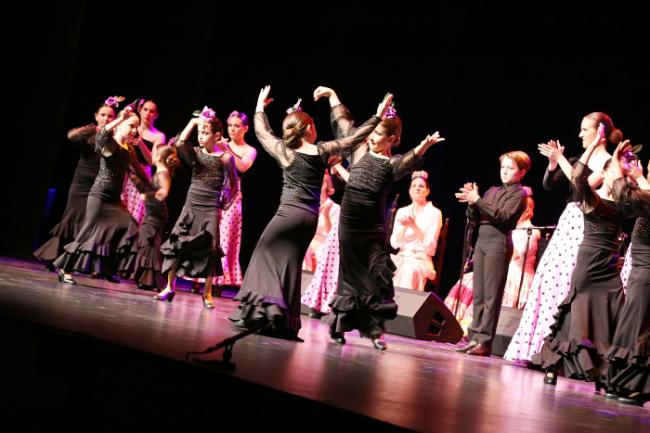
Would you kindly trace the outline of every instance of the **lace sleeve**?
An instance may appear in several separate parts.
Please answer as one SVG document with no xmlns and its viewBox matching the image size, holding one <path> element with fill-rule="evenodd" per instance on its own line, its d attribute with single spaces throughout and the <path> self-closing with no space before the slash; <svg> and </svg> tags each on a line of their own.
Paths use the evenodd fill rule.
<svg viewBox="0 0 650 433">
<path fill-rule="evenodd" d="M 635 185 L 628 183 L 623 177 L 614 182 L 612 190 L 612 194 L 618 206 L 628 216 L 641 215 L 646 217 L 650 216 L 650 190 L 642 190 Z"/>
<path fill-rule="evenodd" d="M 287 149 L 283 140 L 275 136 L 269 124 L 267 116 L 264 112 L 257 112 L 254 117 L 254 126 L 256 135 L 259 141 L 267 153 L 274 157 L 281 167 L 284 168 L 290 164 L 289 152 Z"/>
<path fill-rule="evenodd" d="M 589 184 L 588 180 L 591 170 L 584 164 L 580 162 L 573 166 L 571 182 L 573 200 L 582 204 L 582 209 L 584 213 L 590 213 L 596 208 L 600 200 L 598 196 Z"/>
<path fill-rule="evenodd" d="M 196 151 L 192 143 L 187 140 L 180 140 L 180 134 L 177 134 L 173 141 L 173 142 L 177 149 L 179 157 L 190 167 L 194 167 L 198 161 L 198 158 L 196 154 Z"/>
<path fill-rule="evenodd" d="M 424 158 L 416 156 L 414 149 L 412 149 L 403 155 L 397 155 L 392 158 L 390 162 L 395 180 L 399 180 L 400 179 L 417 168 L 422 162 Z"/>
<path fill-rule="evenodd" d="M 89 142 L 91 138 L 95 135 L 96 131 L 96 124 L 90 124 L 88 125 L 79 127 L 69 130 L 67 136 L 70 142 L 78 146 L 81 146 Z"/>
<path fill-rule="evenodd" d="M 98 154 L 103 156 L 105 153 L 112 154 L 116 150 L 118 146 L 117 142 L 113 138 L 112 131 L 107 131 L 103 126 L 95 137 L 95 149 Z"/>
<path fill-rule="evenodd" d="M 353 134 L 347 137 L 330 141 L 318 143 L 319 151 L 321 153 L 335 154 L 348 155 L 354 152 L 364 142 L 367 137 L 375 128 L 380 123 L 380 118 L 376 116 L 373 116 L 365 122 L 365 123 L 355 130 Z"/>
<path fill-rule="evenodd" d="M 336 138 L 338 139 L 350 136 L 353 132 L 354 124 L 351 114 L 347 108 L 342 104 L 338 104 L 330 110 L 330 120 L 332 128 Z"/>
</svg>

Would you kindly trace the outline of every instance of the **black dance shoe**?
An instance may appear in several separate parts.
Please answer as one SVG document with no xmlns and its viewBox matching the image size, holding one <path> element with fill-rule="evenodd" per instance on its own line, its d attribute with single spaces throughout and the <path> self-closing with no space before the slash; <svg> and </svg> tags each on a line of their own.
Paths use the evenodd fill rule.
<svg viewBox="0 0 650 433">
<path fill-rule="evenodd" d="M 56 268 L 53 264 L 52 262 L 47 262 L 45 265 L 45 269 L 51 272 L 57 272 Z"/>
<path fill-rule="evenodd" d="M 546 384 L 552 385 L 556 385 L 557 383 L 557 372 L 553 370 L 549 369 L 548 368 L 544 377 L 543 382 Z"/>
<path fill-rule="evenodd" d="M 490 347 L 480 343 L 475 346 L 467 351 L 466 353 L 469 355 L 475 356 L 490 357 L 492 352 L 491 351 L 491 347 Z"/>
<path fill-rule="evenodd" d="M 58 274 L 58 278 L 59 282 L 66 284 L 72 285 L 76 284 L 76 282 L 71 276 L 66 274 L 63 270 L 59 270 Z"/>
<path fill-rule="evenodd" d="M 619 397 L 617 400 L 618 402 L 631 405 L 642 406 L 648 401 L 650 401 L 650 394 L 642 394 L 639 392 L 634 392 L 625 397 Z"/>
<path fill-rule="evenodd" d="M 153 300 L 166 301 L 171 303 L 176 294 L 176 292 L 168 289 L 164 289 L 163 291 L 153 296 Z"/>
<path fill-rule="evenodd" d="M 117 278 L 110 274 L 106 274 L 103 278 L 110 283 L 119 284 L 121 283 L 121 281 L 117 279 Z"/>
<path fill-rule="evenodd" d="M 478 345 L 478 342 L 471 340 L 467 345 L 457 349 L 455 349 L 456 352 L 465 353 L 472 349 Z"/>
<path fill-rule="evenodd" d="M 330 335 L 331 339 L 336 343 L 341 345 L 345 345 L 346 344 L 346 340 L 344 336 L 344 333 L 340 332 L 334 332 L 330 333 Z"/>
<path fill-rule="evenodd" d="M 382 351 L 387 349 L 387 345 L 385 341 L 384 341 L 379 338 L 372 338 L 372 344 L 374 348 L 378 350 L 382 350 Z"/>
</svg>

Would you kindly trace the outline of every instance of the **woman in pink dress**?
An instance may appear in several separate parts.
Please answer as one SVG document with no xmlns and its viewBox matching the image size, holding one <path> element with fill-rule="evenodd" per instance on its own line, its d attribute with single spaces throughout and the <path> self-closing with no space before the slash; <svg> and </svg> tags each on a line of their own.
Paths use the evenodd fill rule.
<svg viewBox="0 0 650 433">
<path fill-rule="evenodd" d="M 223 211 L 220 223 L 220 245 L 224 253 L 222 260 L 223 275 L 218 276 L 217 287 L 228 286 L 238 288 L 242 285 L 242 274 L 239 257 L 240 253 L 242 230 L 242 208 L 241 177 L 238 177 L 239 187 L 233 203 L 228 209 Z M 233 111 L 227 119 L 227 129 L 230 139 L 227 144 L 229 152 L 233 155 L 237 172 L 241 175 L 251 168 L 257 156 L 257 150 L 247 143 L 244 137 L 249 128 L 249 120 L 245 113 Z"/>
</svg>

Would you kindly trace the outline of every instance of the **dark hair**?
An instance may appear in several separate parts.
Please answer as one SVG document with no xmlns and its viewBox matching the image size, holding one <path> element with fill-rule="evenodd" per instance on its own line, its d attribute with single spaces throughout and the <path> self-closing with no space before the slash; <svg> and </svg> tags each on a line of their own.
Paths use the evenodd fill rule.
<svg viewBox="0 0 650 433">
<path fill-rule="evenodd" d="M 287 147 L 291 149 L 294 149 L 300 146 L 301 140 L 304 136 L 308 126 L 314 122 L 311 116 L 301 111 L 295 111 L 286 116 L 283 122 L 283 139 Z"/>
<path fill-rule="evenodd" d="M 99 113 L 100 110 L 105 107 L 109 108 L 113 110 L 114 116 L 118 115 L 114 107 L 110 105 L 105 104 L 107 103 L 102 103 L 97 109 L 95 113 Z"/>
<path fill-rule="evenodd" d="M 170 173 L 170 176 L 173 176 L 176 168 L 180 165 L 180 161 L 177 155 L 177 149 L 173 146 L 161 146 L 158 154 L 158 158 L 163 161 L 165 165 Z"/>
<path fill-rule="evenodd" d="M 602 112 L 593 112 L 583 117 L 590 119 L 594 122 L 597 128 L 600 122 L 605 126 L 605 137 L 608 143 L 608 144 L 617 145 L 623 140 L 623 135 L 622 131 L 616 128 L 613 123 L 612 119 L 606 114 Z"/>
<path fill-rule="evenodd" d="M 213 134 L 218 133 L 223 134 L 223 124 L 221 120 L 216 117 L 206 121 L 210 126 L 210 128 Z"/>
<path fill-rule="evenodd" d="M 379 124 L 384 128 L 389 136 L 395 136 L 398 138 L 393 145 L 398 145 L 401 139 L 402 125 L 402 120 L 397 116 L 389 118 L 383 118 Z"/>
<path fill-rule="evenodd" d="M 235 117 L 239 118 L 244 126 L 249 126 L 249 121 L 248 117 L 245 113 L 237 111 L 233 111 L 228 117 L 228 118 Z"/>
</svg>

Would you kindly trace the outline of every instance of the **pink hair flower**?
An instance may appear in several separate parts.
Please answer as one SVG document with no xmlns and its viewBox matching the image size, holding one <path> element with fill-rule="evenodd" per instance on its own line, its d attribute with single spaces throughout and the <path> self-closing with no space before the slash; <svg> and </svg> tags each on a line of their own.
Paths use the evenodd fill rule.
<svg viewBox="0 0 650 433">
<path fill-rule="evenodd" d="M 104 102 L 105 105 L 110 107 L 117 108 L 119 105 L 119 103 L 125 100 L 125 96 L 109 96 Z"/>
<path fill-rule="evenodd" d="M 303 110 L 301 104 L 302 100 L 300 97 L 298 100 L 293 106 L 286 110 L 287 114 L 290 114 L 296 112 L 302 112 Z"/>
<path fill-rule="evenodd" d="M 216 118 L 216 114 L 214 110 L 210 109 L 208 106 L 204 106 L 204 107 L 201 111 L 197 110 L 193 112 L 193 116 L 195 117 L 199 117 L 201 121 L 210 121 Z"/>
</svg>

